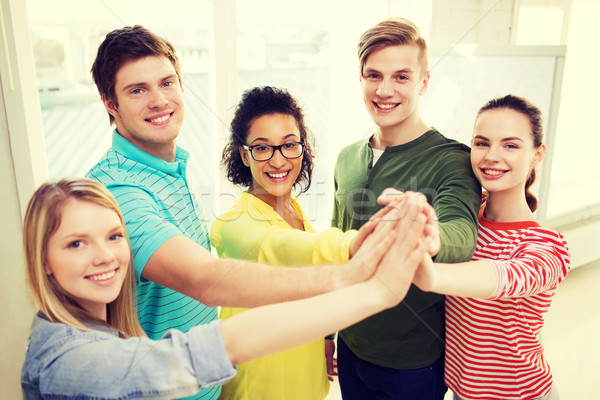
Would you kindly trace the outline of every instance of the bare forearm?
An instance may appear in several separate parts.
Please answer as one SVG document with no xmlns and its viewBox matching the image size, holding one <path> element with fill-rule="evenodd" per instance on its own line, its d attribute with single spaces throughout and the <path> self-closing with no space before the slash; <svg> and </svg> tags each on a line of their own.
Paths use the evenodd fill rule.
<svg viewBox="0 0 600 400">
<path fill-rule="evenodd" d="M 178 236 L 168 240 L 156 251 L 147 264 L 142 274 L 143 277 L 196 299 L 209 306 L 222 306 L 251 307 L 302 298 L 319 294 L 365 280 L 370 277 L 369 270 L 355 262 L 351 265 L 296 267 L 274 267 L 262 264 L 232 259 L 217 259 L 206 250 L 184 236 Z"/>
<path fill-rule="evenodd" d="M 368 288 L 378 283 L 370 281 L 315 297 L 248 310 L 224 321 L 219 327 L 229 356 L 234 365 L 307 342 L 344 328 L 385 308 L 394 305 L 388 298 Z"/>
<path fill-rule="evenodd" d="M 425 254 L 426 246 L 421 236 L 425 223 L 425 215 L 419 214 L 415 201 L 410 201 L 407 217 L 402 217 L 398 210 L 391 211 L 389 223 L 378 224 L 373 233 L 367 238 L 351 262 L 379 265 L 377 272 L 368 281 L 310 298 L 253 309 L 237 315 L 225 321 L 220 327 L 229 357 L 234 364 L 242 363 L 251 359 L 301 344 L 344 328 L 386 308 L 396 305 L 405 297 L 418 264 Z"/>
<path fill-rule="evenodd" d="M 406 217 L 404 223 L 406 229 L 399 235 L 395 245 L 390 249 L 390 244 L 395 235 L 391 234 L 372 252 L 376 259 L 387 249 L 376 274 L 368 281 L 310 298 L 257 308 L 238 314 L 222 323 L 220 329 L 230 358 L 233 364 L 237 364 L 310 341 L 344 328 L 382 310 L 398 304 L 405 296 L 410 286 L 416 266 L 425 253 L 425 245 L 415 237 L 422 231 L 424 223 L 413 223 Z M 360 251 L 355 258 L 362 258 Z M 365 256 L 363 261 L 368 262 Z"/>
<path fill-rule="evenodd" d="M 300 299 L 324 293 L 347 286 L 360 280 L 359 275 L 353 268 L 346 265 L 334 266 L 330 265 L 298 267 L 277 267 L 239 260 L 227 259 L 221 259 L 210 263 L 207 267 L 212 270 L 210 274 L 205 274 L 200 278 L 201 284 L 192 289 L 194 297 L 206 304 L 236 307 L 253 307 L 285 301 Z"/>
<path fill-rule="evenodd" d="M 485 260 L 479 260 L 462 263 L 448 264 L 434 263 L 434 277 L 430 291 L 442 294 L 466 297 L 473 297 L 484 298 L 489 296 L 495 291 L 497 283 L 497 279 L 495 270 L 492 264 Z"/>
</svg>

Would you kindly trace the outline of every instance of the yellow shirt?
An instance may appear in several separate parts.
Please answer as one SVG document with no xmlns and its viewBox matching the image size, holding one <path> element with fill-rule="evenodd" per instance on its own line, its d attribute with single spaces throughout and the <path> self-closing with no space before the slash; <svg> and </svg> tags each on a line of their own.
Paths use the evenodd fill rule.
<svg viewBox="0 0 600 400">
<path fill-rule="evenodd" d="M 291 206 L 304 222 L 304 231 L 291 228 L 270 206 L 254 196 L 244 192 L 238 202 L 227 212 L 218 217 L 211 227 L 211 243 L 217 250 L 219 257 L 243 259 L 279 265 L 300 265 L 326 263 L 342 263 L 347 261 L 349 245 L 357 231 L 343 232 L 336 228 L 331 228 L 320 234 L 315 233 L 297 201 L 293 199 Z M 323 400 L 329 391 L 329 382 L 327 378 L 323 338 L 313 342 L 242 364 L 237 366 L 238 372 L 235 378 L 223 386 L 220 399 L 234 400 Z M 222 307 L 220 317 L 225 319 L 245 310 L 241 308 Z"/>
</svg>

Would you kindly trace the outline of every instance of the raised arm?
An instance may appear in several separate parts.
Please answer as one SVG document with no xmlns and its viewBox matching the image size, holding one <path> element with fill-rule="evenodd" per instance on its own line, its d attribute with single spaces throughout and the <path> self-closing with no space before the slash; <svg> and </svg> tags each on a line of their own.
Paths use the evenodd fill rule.
<svg viewBox="0 0 600 400">
<path fill-rule="evenodd" d="M 414 283 L 422 290 L 457 296 L 495 299 L 505 297 L 514 298 L 531 296 L 555 288 L 568 272 L 570 263 L 568 251 L 563 237 L 547 230 L 543 237 L 538 237 L 548 243 L 537 242 L 532 237 L 516 246 L 510 259 L 487 260 L 483 259 L 463 263 L 449 264 L 433 263 L 430 258 L 425 257 L 414 276 Z M 506 246 L 511 249 L 510 244 Z"/>
<path fill-rule="evenodd" d="M 26 398 L 43 396 L 81 396 L 109 398 L 124 398 L 134 393 L 145 398 L 163 399 L 193 394 L 201 387 L 223 384 L 235 375 L 234 365 L 274 352 L 299 345 L 349 325 L 399 303 L 408 291 L 416 266 L 425 253 L 422 237 L 424 219 L 413 212 L 411 217 L 398 220 L 397 216 L 377 226 L 353 259 L 367 270 L 379 268 L 374 276 L 367 281 L 314 297 L 256 308 L 234 316 L 223 322 L 218 321 L 195 327 L 186 333 L 175 330 L 170 331 L 158 341 L 142 338 L 121 339 L 111 332 L 84 333 L 63 324 L 55 324 L 40 318 L 37 324 L 45 324 L 46 328 L 33 329 L 33 347 L 47 355 L 31 354 L 33 360 L 23 372 L 31 385 L 24 384 Z M 77 368 L 85 358 L 94 360 L 83 368 Z"/>
<path fill-rule="evenodd" d="M 346 327 L 382 310 L 397 305 L 406 295 L 417 264 L 425 252 L 422 235 L 425 222 L 422 214 L 414 212 L 398 221 L 393 246 L 390 247 L 392 237 L 385 231 L 395 224 L 396 219 L 392 213 L 389 223 L 379 223 L 373 234 L 367 238 L 353 260 L 360 260 L 372 268 L 374 261 L 385 253 L 377 272 L 369 281 L 307 299 L 256 308 L 237 315 L 224 321 L 220 327 L 228 354 L 234 364 L 242 363 L 248 360 L 300 344 Z M 417 209 L 414 203 L 411 208 Z"/>
<path fill-rule="evenodd" d="M 218 260 L 199 243 L 208 239 L 207 233 L 199 225 L 194 231 L 196 242 L 183 235 L 183 228 L 178 227 L 175 222 L 161 217 L 152 193 L 136 187 L 119 186 L 109 188 L 117 200 L 124 216 L 133 251 L 136 275 L 140 278 L 152 281 L 198 300 L 208 306 L 227 306 L 250 307 L 301 298 L 322 293 L 368 279 L 373 273 L 356 262 L 343 266 L 280 268 L 237 260 Z"/>
<path fill-rule="evenodd" d="M 279 268 L 268 265 L 233 259 L 216 259 L 205 249 L 183 235 L 179 235 L 169 239 L 153 254 L 142 273 L 143 277 L 196 299 L 209 306 L 255 307 L 261 305 L 307 297 L 350 285 L 364 280 L 370 277 L 374 271 L 365 268 L 358 260 L 339 266 L 332 265 Z"/>
<path fill-rule="evenodd" d="M 497 285 L 496 273 L 492 264 L 487 260 L 481 260 L 461 263 L 449 264 L 433 263 L 429 255 L 424 257 L 423 261 L 417 270 L 415 274 L 413 283 L 424 291 L 456 296 L 485 298 L 491 295 L 494 291 Z"/>
<path fill-rule="evenodd" d="M 343 232 L 338 229 L 332 228 L 320 233 L 292 229 L 273 212 L 268 215 L 263 215 L 258 212 L 252 213 L 248 206 L 239 206 L 220 216 L 213 224 L 211 228 L 211 243 L 217 250 L 220 257 L 252 260 L 256 260 L 270 264 L 285 265 L 299 265 L 329 263 L 343 263 L 348 261 L 350 244 L 356 235 L 356 231 Z"/>
<path fill-rule="evenodd" d="M 441 183 L 435 190 L 434 201 L 434 208 L 435 228 L 440 241 L 437 251 L 433 254 L 437 262 L 459 262 L 469 260 L 475 248 L 477 233 L 477 215 L 481 200 L 481 190 L 479 184 L 473 175 L 470 165 L 464 159 L 464 155 L 459 153 L 448 156 L 444 164 L 440 165 Z M 403 196 L 404 192 L 391 188 L 387 188 L 378 199 L 378 204 L 385 205 Z"/>
<path fill-rule="evenodd" d="M 438 262 L 445 262 L 450 263 L 468 261 L 474 252 L 477 238 L 477 217 L 481 202 L 481 186 L 473 174 L 468 152 L 453 152 L 448 154 L 439 162 L 440 183 L 436 190 L 436 196 L 432 205 L 435 209 L 439 224 L 439 231 L 441 242 L 440 250 L 434 259 Z"/>
<path fill-rule="evenodd" d="M 219 217 L 211 226 L 211 243 L 217 250 L 220 257 L 253 260 L 270 264 L 285 265 L 295 265 L 333 263 L 344 263 L 357 252 L 364 239 L 372 232 L 377 222 L 386 212 L 385 208 L 372 217 L 370 221 L 364 224 L 359 231 L 351 230 L 344 232 L 337 228 L 330 228 L 320 233 L 293 229 L 273 212 L 264 215 L 260 210 L 255 210 L 244 201 L 247 196 L 241 199 L 237 206 Z"/>
</svg>

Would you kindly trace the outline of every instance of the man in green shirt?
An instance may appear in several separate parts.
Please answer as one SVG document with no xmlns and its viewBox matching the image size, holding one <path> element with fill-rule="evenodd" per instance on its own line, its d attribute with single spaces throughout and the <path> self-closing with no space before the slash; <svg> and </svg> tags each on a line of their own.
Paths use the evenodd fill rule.
<svg viewBox="0 0 600 400">
<path fill-rule="evenodd" d="M 469 260 L 475 247 L 477 232 L 476 221 L 481 199 L 481 187 L 471 171 L 468 146 L 447 138 L 423 122 L 418 110 L 418 98 L 426 91 L 429 80 L 426 44 L 415 25 L 404 19 L 396 18 L 383 21 L 365 32 L 361 37 L 358 49 L 362 90 L 366 107 L 377 126 L 376 133 L 369 138 L 347 146 L 339 154 L 334 173 L 336 191 L 332 225 L 344 230 L 360 228 L 379 208 L 376 198 L 386 188 L 423 193 L 436 210 L 441 243 L 432 253 L 438 262 L 459 262 Z M 360 400 L 380 398 L 407 399 L 442 399 L 447 389 L 444 382 L 444 296 L 423 292 L 413 285 L 404 301 L 396 307 L 380 313 L 342 331 L 338 338 L 338 371 L 343 398 Z"/>
</svg>

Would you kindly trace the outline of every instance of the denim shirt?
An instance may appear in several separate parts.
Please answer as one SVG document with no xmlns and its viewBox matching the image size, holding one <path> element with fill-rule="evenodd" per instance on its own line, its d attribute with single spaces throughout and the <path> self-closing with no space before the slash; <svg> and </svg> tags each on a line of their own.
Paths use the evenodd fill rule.
<svg viewBox="0 0 600 400">
<path fill-rule="evenodd" d="M 85 324 L 94 331 L 83 331 L 66 324 L 50 322 L 39 312 L 34 318 L 21 377 L 24 400 L 43 399 L 81 400 L 88 399 L 168 399 L 196 394 L 203 387 L 223 384 L 235 376 L 236 372 L 229 359 L 218 327 L 220 320 L 196 327 L 185 333 L 175 330 L 168 331 L 159 341 L 143 337 L 122 339 L 116 330 L 94 324 Z"/>
</svg>

